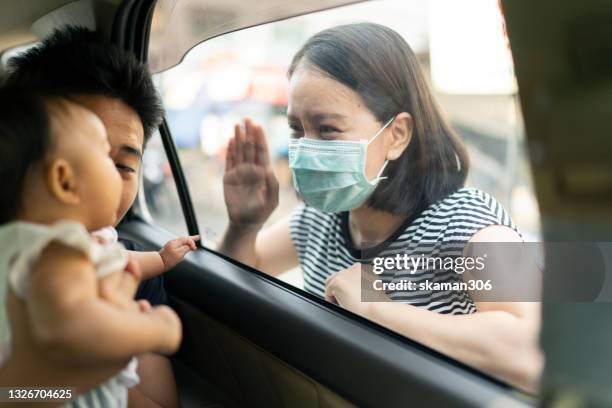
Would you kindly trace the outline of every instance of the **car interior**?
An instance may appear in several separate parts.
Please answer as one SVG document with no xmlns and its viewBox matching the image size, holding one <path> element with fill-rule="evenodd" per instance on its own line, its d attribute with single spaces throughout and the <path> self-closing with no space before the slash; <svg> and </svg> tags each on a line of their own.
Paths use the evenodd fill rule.
<svg viewBox="0 0 612 408">
<path fill-rule="evenodd" d="M 487 374 L 466 365 L 280 280 L 233 260 L 204 244 L 166 275 L 165 282 L 171 304 L 183 322 L 183 343 L 172 359 L 182 407 L 190 407 L 420 407 L 518 407 L 538 405 L 538 396 L 525 393 Z M 612 92 L 612 6 L 603 1 L 568 2 L 505 0 L 501 3 L 518 84 L 520 109 L 524 122 L 525 146 L 541 221 L 541 238 L 547 241 L 608 241 L 612 227 L 612 172 L 609 109 Z M 103 32 L 114 43 L 133 53 L 156 73 L 173 68 L 194 46 L 238 31 L 359 2 L 344 0 L 289 1 L 265 0 L 254 2 L 235 0 L 5 0 L 0 7 L 0 53 L 2 64 L 21 47 L 37 42 L 55 28 L 76 23 Z M 554 402 L 559 384 L 601 390 L 610 385 L 605 365 L 612 360 L 612 351 L 601 342 L 592 343 L 593 337 L 610 338 L 610 304 L 585 304 L 544 306 L 542 344 L 547 360 L 540 396 Z M 191 235 L 205 234 L 202 218 L 198 216 L 173 131 L 173 125 L 164 120 L 158 135 L 176 188 L 177 208 L 183 219 L 182 228 Z M 118 230 L 155 251 L 176 235 L 154 221 L 142 191 Z M 202 28 L 195 34 L 174 18 L 179 7 L 189 5 Z"/>
</svg>

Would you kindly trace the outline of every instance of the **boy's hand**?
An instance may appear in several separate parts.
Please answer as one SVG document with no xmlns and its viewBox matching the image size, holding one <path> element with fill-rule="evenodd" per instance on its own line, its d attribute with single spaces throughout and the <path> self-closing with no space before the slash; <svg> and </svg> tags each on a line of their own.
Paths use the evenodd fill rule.
<svg viewBox="0 0 612 408">
<path fill-rule="evenodd" d="M 197 249 L 196 242 L 200 240 L 200 236 L 197 235 L 174 239 L 168 242 L 159 252 L 164 265 L 164 272 L 170 269 L 180 262 L 189 251 L 193 251 Z"/>
<path fill-rule="evenodd" d="M 165 305 L 160 305 L 143 310 L 143 313 L 148 314 L 156 320 L 163 326 L 162 335 L 160 337 L 161 343 L 158 349 L 153 351 L 163 354 L 171 354 L 176 352 L 179 348 L 182 337 L 182 325 L 178 316 L 174 310 Z"/>
<path fill-rule="evenodd" d="M 100 298 L 105 300 L 123 309 L 138 308 L 138 306 L 134 301 L 134 297 L 139 284 L 141 280 L 141 271 L 139 266 L 134 260 L 129 260 L 123 271 L 118 271 L 110 274 L 99 280 L 98 286 Z"/>
</svg>

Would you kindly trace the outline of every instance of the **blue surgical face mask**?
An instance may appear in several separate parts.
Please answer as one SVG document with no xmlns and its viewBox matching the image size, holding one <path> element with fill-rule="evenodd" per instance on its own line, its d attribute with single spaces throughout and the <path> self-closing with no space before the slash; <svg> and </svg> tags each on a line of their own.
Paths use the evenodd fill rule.
<svg viewBox="0 0 612 408">
<path fill-rule="evenodd" d="M 365 171 L 368 145 L 387 128 L 394 118 L 391 118 L 370 140 L 348 141 L 338 140 L 326 141 L 302 138 L 289 140 L 289 164 L 292 170 L 294 186 L 306 204 L 327 213 L 335 213 L 352 210 L 361 206 L 373 192 L 380 181 L 387 177 L 380 177 L 389 161 L 385 161 L 378 174 L 373 180 L 368 180 Z"/>
</svg>

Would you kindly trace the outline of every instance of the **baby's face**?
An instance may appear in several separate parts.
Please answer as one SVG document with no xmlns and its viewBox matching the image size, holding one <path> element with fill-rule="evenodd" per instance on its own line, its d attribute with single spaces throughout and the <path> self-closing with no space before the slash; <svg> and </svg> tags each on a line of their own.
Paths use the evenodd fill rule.
<svg viewBox="0 0 612 408">
<path fill-rule="evenodd" d="M 92 112 L 74 103 L 67 103 L 62 115 L 57 115 L 53 118 L 51 126 L 52 132 L 55 137 L 57 148 L 57 155 L 66 159 L 70 164 L 74 172 L 79 199 L 79 209 L 86 227 L 91 231 L 115 224 L 117 211 L 121 197 L 121 178 L 114 164 L 109 155 L 110 147 L 105 128 L 100 119 Z"/>
<path fill-rule="evenodd" d="M 144 131 L 141 119 L 134 110 L 119 99 L 101 95 L 74 95 L 72 99 L 96 114 L 102 121 L 106 129 L 111 148 L 111 156 L 121 177 L 123 185 L 121 200 L 117 213 L 116 221 L 119 222 L 133 204 L 137 194 L 139 185 L 139 179 L 144 143 Z"/>
</svg>

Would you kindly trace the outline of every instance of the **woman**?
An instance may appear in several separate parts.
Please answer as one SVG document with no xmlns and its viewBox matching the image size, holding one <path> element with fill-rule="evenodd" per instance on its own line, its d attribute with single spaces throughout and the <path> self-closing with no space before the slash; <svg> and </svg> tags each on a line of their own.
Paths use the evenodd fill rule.
<svg viewBox="0 0 612 408">
<path fill-rule="evenodd" d="M 459 242 L 463 247 L 472 242 L 520 242 L 521 238 L 508 215 L 494 199 L 481 191 L 463 187 L 469 167 L 466 149 L 447 124 L 433 98 L 410 47 L 396 32 L 381 25 L 362 23 L 328 29 L 313 36 L 295 56 L 289 69 L 290 80 L 288 118 L 292 133 L 290 143 L 290 161 L 296 189 L 305 202 L 287 218 L 262 231 L 262 226 L 278 204 L 278 184 L 268 162 L 268 153 L 262 129 L 247 119 L 244 132 L 238 125 L 229 146 L 223 192 L 231 221 L 221 244 L 221 252 L 274 276 L 299 264 L 304 275 L 305 289 L 335 302 L 339 305 L 461 361 L 531 390 L 535 388 L 542 362 L 537 346 L 539 305 L 510 302 L 475 302 L 468 292 L 454 291 L 435 298 L 431 293 L 417 302 L 361 302 L 361 251 L 366 248 L 370 254 L 379 252 L 386 246 L 377 243 L 407 243 L 411 241 Z"/>
</svg>

